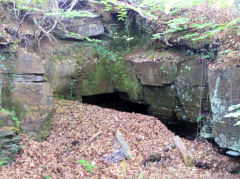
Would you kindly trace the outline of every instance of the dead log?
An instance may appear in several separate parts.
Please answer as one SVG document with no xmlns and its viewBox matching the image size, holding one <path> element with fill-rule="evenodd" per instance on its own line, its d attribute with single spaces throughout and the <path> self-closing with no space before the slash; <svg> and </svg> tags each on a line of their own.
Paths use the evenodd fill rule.
<svg viewBox="0 0 240 179">
<path fill-rule="evenodd" d="M 175 144 L 179 150 L 182 156 L 183 161 L 186 166 L 192 167 L 194 165 L 193 162 L 193 161 L 190 155 L 189 154 L 189 153 L 184 144 L 178 136 L 177 135 L 174 139 L 174 142 Z"/>
</svg>

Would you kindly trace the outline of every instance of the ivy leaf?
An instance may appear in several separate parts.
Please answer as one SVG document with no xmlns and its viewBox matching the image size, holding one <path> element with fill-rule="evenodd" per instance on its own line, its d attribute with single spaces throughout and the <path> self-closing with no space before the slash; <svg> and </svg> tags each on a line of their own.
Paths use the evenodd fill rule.
<svg viewBox="0 0 240 179">
<path fill-rule="evenodd" d="M 240 121 L 238 121 L 238 122 L 233 125 L 235 126 L 240 126 Z"/>
<path fill-rule="evenodd" d="M 238 105 L 233 105 L 228 108 L 229 111 L 232 111 L 238 108 L 240 108 L 240 104 L 236 104 Z"/>
<path fill-rule="evenodd" d="M 240 117 L 240 110 L 237 111 L 232 113 L 230 113 L 225 115 L 224 117 L 234 117 L 235 118 Z"/>
</svg>

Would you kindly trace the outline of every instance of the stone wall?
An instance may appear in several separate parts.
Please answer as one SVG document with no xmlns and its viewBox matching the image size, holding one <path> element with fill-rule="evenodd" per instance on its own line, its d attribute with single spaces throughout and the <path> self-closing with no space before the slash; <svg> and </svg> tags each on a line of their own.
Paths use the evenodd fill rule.
<svg viewBox="0 0 240 179">
<path fill-rule="evenodd" d="M 0 53 L 0 103 L 1 110 L 0 111 L 0 160 L 5 160 L 10 163 L 19 149 L 19 144 L 20 138 L 16 135 L 20 132 L 25 133 L 36 140 L 41 140 L 46 138 L 50 133 L 51 126 L 50 125 L 50 120 L 53 110 L 54 105 L 49 83 L 46 81 L 45 72 L 40 59 L 36 56 L 23 51 L 13 52 L 8 51 Z"/>
</svg>

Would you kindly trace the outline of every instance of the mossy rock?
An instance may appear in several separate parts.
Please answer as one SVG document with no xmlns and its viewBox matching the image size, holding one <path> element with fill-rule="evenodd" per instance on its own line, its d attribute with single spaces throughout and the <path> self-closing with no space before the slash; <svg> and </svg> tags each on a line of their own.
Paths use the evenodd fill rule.
<svg viewBox="0 0 240 179">
<path fill-rule="evenodd" d="M 240 98 L 239 91 L 240 85 L 240 67 L 231 67 L 224 69 L 209 69 L 209 75 L 208 73 L 209 81 L 209 90 L 211 106 L 213 117 L 211 121 L 212 131 L 212 135 L 216 143 L 221 147 L 228 148 L 240 152 L 240 131 L 239 126 L 233 126 L 237 122 L 237 118 L 228 118 L 223 116 L 229 113 L 228 109 L 231 105 L 235 105 L 240 103 Z"/>
<path fill-rule="evenodd" d="M 1 129 L 0 127 L 0 166 L 4 165 L 9 164 L 14 161 L 15 158 L 18 151 L 21 150 L 20 143 L 20 138 L 18 137 L 16 132 L 12 130 L 10 130 L 6 127 L 2 127 Z"/>
</svg>

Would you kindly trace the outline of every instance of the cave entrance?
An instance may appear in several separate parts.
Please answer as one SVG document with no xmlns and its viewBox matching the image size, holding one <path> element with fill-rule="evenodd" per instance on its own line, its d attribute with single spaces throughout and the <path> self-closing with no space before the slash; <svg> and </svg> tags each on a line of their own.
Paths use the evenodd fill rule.
<svg viewBox="0 0 240 179">
<path fill-rule="evenodd" d="M 82 96 L 82 102 L 84 103 L 91 104 L 106 108 L 114 109 L 123 112 L 138 113 L 146 115 L 151 115 L 148 110 L 149 106 L 150 105 L 135 103 L 137 102 L 131 102 L 129 99 L 128 95 L 124 93 L 117 92 L 115 93 L 101 94 L 97 95 L 87 96 Z M 179 136 L 190 140 L 194 140 L 197 136 L 199 128 L 198 129 L 198 124 L 194 124 L 189 122 L 176 120 L 177 119 L 173 119 L 171 124 L 164 123 L 164 121 L 159 118 L 166 126 L 168 129 L 174 133 Z"/>
<path fill-rule="evenodd" d="M 129 101 L 128 98 L 127 94 L 118 92 L 114 93 L 103 94 L 90 96 L 82 96 L 82 103 L 93 104 L 101 107 L 113 109 L 123 112 L 133 112 L 148 115 L 148 109 L 149 105 L 136 103 L 134 102 Z"/>
<path fill-rule="evenodd" d="M 173 132 L 175 134 L 181 137 L 189 140 L 193 140 L 197 138 L 200 130 L 199 125 L 197 123 L 193 123 L 185 121 L 175 120 L 176 121 L 175 123 L 167 124 L 165 122 L 165 125 L 168 129 L 169 130 Z"/>
</svg>

